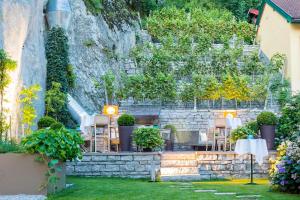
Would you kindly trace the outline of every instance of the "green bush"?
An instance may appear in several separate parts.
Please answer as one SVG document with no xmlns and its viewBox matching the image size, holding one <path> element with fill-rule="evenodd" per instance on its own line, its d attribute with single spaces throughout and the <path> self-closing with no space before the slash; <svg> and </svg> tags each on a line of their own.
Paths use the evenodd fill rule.
<svg viewBox="0 0 300 200">
<path fill-rule="evenodd" d="M 40 118 L 40 120 L 38 122 L 38 129 L 41 129 L 50 127 L 52 124 L 57 123 L 57 121 L 53 118 L 49 116 L 47 116 Z"/>
<path fill-rule="evenodd" d="M 133 139 L 136 144 L 137 145 L 143 149 L 148 148 L 152 149 L 157 148 L 162 146 L 164 142 L 160 134 L 159 129 L 155 128 L 140 128 L 133 131 Z"/>
<path fill-rule="evenodd" d="M 255 133 L 258 133 L 259 127 L 256 120 L 252 120 L 254 121 L 247 122 L 245 125 L 245 127 L 251 130 Z"/>
<path fill-rule="evenodd" d="M 278 146 L 277 153 L 277 157 L 272 163 L 270 171 L 270 175 L 272 187 L 272 189 L 278 190 L 283 192 L 294 193 L 300 193 L 300 167 L 299 163 L 300 157 L 300 136 L 292 141 L 287 141 L 282 143 Z"/>
<path fill-rule="evenodd" d="M 22 147 L 16 143 L 16 142 L 12 140 L 8 141 L 1 141 L 0 139 L 0 154 L 3 153 L 7 153 L 11 152 L 15 153 L 22 152 Z"/>
<path fill-rule="evenodd" d="M 50 127 L 50 129 L 55 130 L 59 130 L 63 128 L 65 128 L 63 124 L 59 122 L 55 122 L 57 123 L 53 123 Z"/>
<path fill-rule="evenodd" d="M 248 135 L 252 135 L 255 136 L 258 134 L 256 133 L 250 129 L 246 127 L 240 127 L 236 129 L 231 132 L 231 140 L 232 142 L 236 142 L 239 139 L 246 139 Z"/>
<path fill-rule="evenodd" d="M 258 126 L 267 125 L 276 125 L 278 121 L 278 120 L 275 114 L 271 112 L 266 112 L 266 111 L 261 113 L 257 116 L 257 120 Z"/>
<path fill-rule="evenodd" d="M 121 126 L 133 126 L 135 122 L 135 120 L 134 116 L 127 114 L 122 114 L 118 119 L 118 125 Z"/>
<path fill-rule="evenodd" d="M 76 158 L 81 158 L 82 154 L 80 146 L 84 142 L 80 134 L 74 130 L 62 129 L 58 130 L 46 129 L 43 129 L 36 131 L 29 135 L 24 138 L 21 143 L 24 147 L 27 152 L 32 154 L 37 153 L 43 156 L 45 156 L 51 159 L 55 159 L 64 162 L 68 160 L 72 160 Z"/>
<path fill-rule="evenodd" d="M 281 111 L 282 115 L 279 119 L 278 128 L 276 135 L 280 140 L 289 139 L 295 132 L 299 131 L 300 123 L 300 93 L 288 100 L 288 101 L 282 109 Z"/>
<path fill-rule="evenodd" d="M 169 125 L 165 125 L 164 128 L 165 129 L 170 129 L 172 134 L 175 134 L 177 131 L 176 127 L 174 125 L 168 124 Z"/>
</svg>

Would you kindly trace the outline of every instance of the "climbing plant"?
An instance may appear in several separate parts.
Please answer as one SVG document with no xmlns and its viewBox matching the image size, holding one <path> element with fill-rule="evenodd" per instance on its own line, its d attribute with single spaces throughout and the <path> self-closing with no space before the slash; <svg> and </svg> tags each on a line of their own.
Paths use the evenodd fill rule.
<svg viewBox="0 0 300 200">
<path fill-rule="evenodd" d="M 41 89 L 42 88 L 38 85 L 36 84 L 31 86 L 26 88 L 26 87 L 21 90 L 20 95 L 20 102 L 22 103 L 21 110 L 21 121 L 24 126 L 24 128 L 25 134 L 29 134 L 31 130 L 32 125 L 34 125 L 34 121 L 36 117 L 36 111 L 34 105 L 33 106 L 34 100 L 38 99 L 37 91 L 38 93 Z"/>
<path fill-rule="evenodd" d="M 67 93 L 74 87 L 75 83 L 75 76 L 73 72 L 73 68 L 70 64 L 68 51 L 69 49 L 68 43 L 68 39 L 63 28 L 58 27 L 54 27 L 48 31 L 48 34 L 46 44 L 47 71 L 47 94 L 46 98 L 47 114 L 52 117 L 55 118 L 66 125 L 71 123 L 73 127 L 72 119 L 71 118 L 67 108 Z M 63 100 L 65 102 L 60 102 Z"/>
<path fill-rule="evenodd" d="M 4 107 L 4 103 L 5 99 L 4 100 L 5 90 L 10 83 L 11 81 L 9 74 L 9 72 L 13 71 L 17 67 L 17 63 L 11 59 L 9 57 L 4 50 L 0 49 L 0 141 L 2 140 L 5 133 L 7 133 L 7 131 L 9 128 L 9 124 L 7 124 L 5 115 L 7 111 Z"/>
<path fill-rule="evenodd" d="M 66 117 L 67 110 L 66 109 L 67 95 L 61 91 L 61 84 L 56 82 L 52 82 L 52 86 L 51 87 L 46 93 L 45 101 L 46 107 L 46 115 L 50 116 L 54 118 L 59 121 L 63 121 L 62 122 L 66 121 L 65 117 Z"/>
</svg>

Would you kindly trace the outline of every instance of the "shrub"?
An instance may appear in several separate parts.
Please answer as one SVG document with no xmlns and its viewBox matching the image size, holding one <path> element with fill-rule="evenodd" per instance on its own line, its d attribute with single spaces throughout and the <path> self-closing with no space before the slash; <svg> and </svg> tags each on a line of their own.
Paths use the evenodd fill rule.
<svg viewBox="0 0 300 200">
<path fill-rule="evenodd" d="M 298 193 L 300 193 L 300 137 L 297 138 L 297 139 L 291 142 L 289 141 L 285 142 L 280 145 L 279 146 L 277 150 L 278 152 L 278 156 L 275 161 L 274 160 L 270 171 L 271 182 L 273 189 L 274 189 L 285 192 Z"/>
<path fill-rule="evenodd" d="M 255 132 L 252 130 L 244 126 L 245 127 L 238 127 L 237 129 L 233 130 L 231 134 L 231 138 L 232 142 L 236 142 L 239 139 L 246 139 L 248 135 L 251 135 L 256 136 L 257 134 L 257 132 Z"/>
<path fill-rule="evenodd" d="M 147 148 L 153 149 L 162 146 L 164 142 L 160 134 L 159 129 L 153 128 L 138 128 L 140 129 L 136 129 L 133 133 L 133 139 L 136 144 L 137 145 L 142 148 L 144 149 Z"/>
<path fill-rule="evenodd" d="M 126 114 L 121 115 L 118 119 L 118 125 L 121 126 L 133 126 L 135 122 L 135 120 L 134 116 Z"/>
<path fill-rule="evenodd" d="M 254 121 L 247 122 L 245 125 L 245 127 L 251 130 L 255 133 L 257 134 L 259 129 L 259 127 L 256 120 L 252 120 Z"/>
<path fill-rule="evenodd" d="M 278 120 L 277 119 L 276 115 L 274 113 L 270 112 L 262 112 L 257 116 L 257 120 L 258 126 L 267 125 L 276 125 Z"/>
<path fill-rule="evenodd" d="M 289 139 L 295 132 L 299 131 L 300 123 L 300 94 L 296 94 L 298 95 L 293 96 L 282 109 L 281 113 L 282 113 L 281 117 L 279 119 L 277 137 L 283 140 L 284 139 Z"/>
<path fill-rule="evenodd" d="M 176 127 L 174 125 L 168 124 L 169 125 L 165 125 L 164 128 L 165 129 L 170 129 L 172 134 L 175 134 L 177 131 Z"/>
<path fill-rule="evenodd" d="M 7 153 L 12 152 L 16 153 L 18 152 L 22 152 L 22 147 L 16 143 L 16 142 L 12 140 L 8 141 L 1 141 L 0 139 L 0 154 L 3 153 Z"/>
<path fill-rule="evenodd" d="M 40 118 L 40 120 L 38 122 L 38 129 L 41 129 L 50 127 L 52 124 L 57 123 L 57 121 L 53 118 L 49 116 L 47 116 Z"/>
<path fill-rule="evenodd" d="M 60 122 L 56 122 L 56 123 L 51 124 L 50 129 L 57 130 L 59 130 L 65 127 L 64 126 L 61 122 L 60 124 Z"/>
<path fill-rule="evenodd" d="M 83 140 L 79 133 L 73 130 L 63 129 L 58 130 L 48 129 L 42 129 L 37 131 L 36 131 L 29 135 L 24 138 L 21 143 L 22 143 L 26 151 L 33 154 L 37 153 L 47 157 L 51 159 L 54 159 L 65 162 L 65 161 L 70 160 L 70 161 L 76 158 L 82 158 L 81 148 L 80 150 L 80 144 L 83 144 Z"/>
</svg>

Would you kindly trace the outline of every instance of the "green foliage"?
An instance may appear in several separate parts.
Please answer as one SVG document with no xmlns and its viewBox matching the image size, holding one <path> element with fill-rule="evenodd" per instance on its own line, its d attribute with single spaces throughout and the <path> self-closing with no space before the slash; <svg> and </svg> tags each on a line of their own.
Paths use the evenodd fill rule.
<svg viewBox="0 0 300 200">
<path fill-rule="evenodd" d="M 127 114 L 122 114 L 118 119 L 118 125 L 121 126 L 133 126 L 135 122 L 135 120 L 134 116 Z"/>
<path fill-rule="evenodd" d="M 45 117 L 40 118 L 38 122 L 38 129 L 42 129 L 50 127 L 52 124 L 56 124 L 57 122 L 55 119 L 49 116 L 45 116 Z"/>
<path fill-rule="evenodd" d="M 251 130 L 256 134 L 258 134 L 259 127 L 257 121 L 255 120 L 253 121 L 247 122 L 245 125 L 246 128 Z"/>
<path fill-rule="evenodd" d="M 73 66 L 69 64 L 67 67 L 68 84 L 69 89 L 70 88 L 74 88 L 75 86 L 76 75 L 75 75 Z"/>
<path fill-rule="evenodd" d="M 91 39 L 87 39 L 89 40 L 86 40 L 83 42 L 84 46 L 89 47 L 91 47 L 95 45 L 95 41 Z"/>
<path fill-rule="evenodd" d="M 59 130 L 65 128 L 63 124 L 59 122 L 55 122 L 57 123 L 54 123 L 50 125 L 50 129 L 55 130 Z"/>
<path fill-rule="evenodd" d="M 63 29 L 62 28 L 54 27 L 48 33 L 48 35 L 46 43 L 46 47 L 47 69 L 47 89 L 49 90 L 52 86 L 52 82 L 57 82 L 61 84 L 61 88 L 64 93 L 68 92 L 69 88 L 68 86 L 69 84 L 68 70 L 69 60 L 68 52 L 69 48 L 68 43 L 68 39 Z"/>
<path fill-rule="evenodd" d="M 46 103 L 46 115 L 48 115 L 54 118 L 59 121 L 64 122 L 65 120 L 65 113 L 67 113 L 67 108 L 66 104 L 67 100 L 67 95 L 61 91 L 61 84 L 56 82 L 52 82 L 52 86 L 46 93 L 45 101 Z"/>
<path fill-rule="evenodd" d="M 48 158 L 58 160 L 64 162 L 68 160 L 71 161 L 77 158 L 81 158 L 82 156 L 80 145 L 83 144 L 83 140 L 79 133 L 75 131 L 66 129 L 55 130 L 49 129 L 41 129 L 36 131 L 31 134 L 26 136 L 21 143 L 24 147 L 27 152 L 32 154 L 37 153 Z"/>
<path fill-rule="evenodd" d="M 102 4 L 102 0 L 83 0 L 88 11 L 92 13 L 92 14 L 96 16 L 100 14 L 103 8 Z"/>
<path fill-rule="evenodd" d="M 34 100 L 38 99 L 37 91 L 38 93 L 41 89 L 41 87 L 40 86 L 36 84 L 24 89 L 20 92 L 20 101 L 22 104 L 21 111 L 22 121 L 21 121 L 25 128 L 25 133 L 28 134 L 30 133 L 32 125 L 34 125 L 34 121 L 36 117 L 36 111 L 34 107 L 33 102 Z"/>
<path fill-rule="evenodd" d="M 235 142 L 239 139 L 246 139 L 248 135 L 251 135 L 256 136 L 257 134 L 257 133 L 245 126 L 241 127 L 237 127 L 239 128 L 233 130 L 231 133 L 231 139 L 234 143 Z"/>
<path fill-rule="evenodd" d="M 275 114 L 271 112 L 263 111 L 265 112 L 261 112 L 257 117 L 257 122 L 259 126 L 266 125 L 276 125 L 278 121 L 278 120 Z"/>
<path fill-rule="evenodd" d="M 176 127 L 174 125 L 168 124 L 169 125 L 165 125 L 164 128 L 165 129 L 170 129 L 172 134 L 175 134 L 177 131 Z"/>
<path fill-rule="evenodd" d="M 153 148 L 158 148 L 162 146 L 164 141 L 163 140 L 160 134 L 159 129 L 155 128 L 140 128 L 133 131 L 133 139 L 137 146 L 138 146 L 145 149 L 146 148 L 155 149 Z"/>
<path fill-rule="evenodd" d="M 279 119 L 277 135 L 277 137 L 283 140 L 286 139 L 290 138 L 295 132 L 299 131 L 300 123 L 300 94 L 298 94 L 289 99 L 288 101 L 283 107 L 281 111 L 281 116 Z"/>
<path fill-rule="evenodd" d="M 9 74 L 11 72 L 16 69 L 17 65 L 17 63 L 9 58 L 9 57 L 4 50 L 0 49 L 0 141 L 2 140 L 5 133 L 7 133 L 7 131 L 9 128 L 9 126 L 6 121 L 6 117 L 5 115 L 7 111 L 4 107 L 3 104 L 5 100 L 4 98 L 5 92 L 6 87 L 10 84 L 11 80 Z"/>
<path fill-rule="evenodd" d="M 155 10 L 159 8 L 159 3 L 158 5 L 157 0 L 126 0 L 127 4 L 134 10 L 140 13 L 142 17 L 148 16 L 151 12 L 151 11 Z"/>
<path fill-rule="evenodd" d="M 12 140 L 8 141 L 4 141 L 0 140 L 0 154 L 3 153 L 11 153 L 9 152 L 15 153 L 19 153 L 23 151 L 22 147 L 16 143 L 16 142 Z"/>
<path fill-rule="evenodd" d="M 300 137 L 294 139 L 296 140 L 283 142 L 277 149 L 277 158 L 273 162 L 270 171 L 271 183 L 273 189 L 278 190 L 282 192 L 295 193 L 299 193 L 300 181 L 300 167 L 299 163 L 300 157 Z"/>
</svg>

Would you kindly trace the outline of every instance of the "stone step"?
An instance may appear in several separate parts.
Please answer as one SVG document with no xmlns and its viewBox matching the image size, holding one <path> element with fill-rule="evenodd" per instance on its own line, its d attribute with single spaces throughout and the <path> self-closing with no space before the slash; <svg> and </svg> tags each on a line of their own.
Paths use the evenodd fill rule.
<svg viewBox="0 0 300 200">
<path fill-rule="evenodd" d="M 195 160 L 161 160 L 161 167 L 197 167 L 198 165 L 197 161 Z"/>
<path fill-rule="evenodd" d="M 171 176 L 165 175 L 161 176 L 161 181 L 192 181 L 207 180 L 211 179 L 210 175 L 206 174 L 208 175 L 192 174 L 183 174 L 181 175 L 175 175 Z"/>
<path fill-rule="evenodd" d="M 196 160 L 196 156 L 195 152 L 184 152 L 180 153 L 176 152 L 175 153 L 171 152 L 169 153 L 163 153 L 161 159 L 162 160 Z"/>
<path fill-rule="evenodd" d="M 177 175 L 188 174 L 195 175 L 199 174 L 198 167 L 162 167 L 161 170 L 161 175 L 168 175 L 172 176 L 173 175 Z"/>
</svg>

